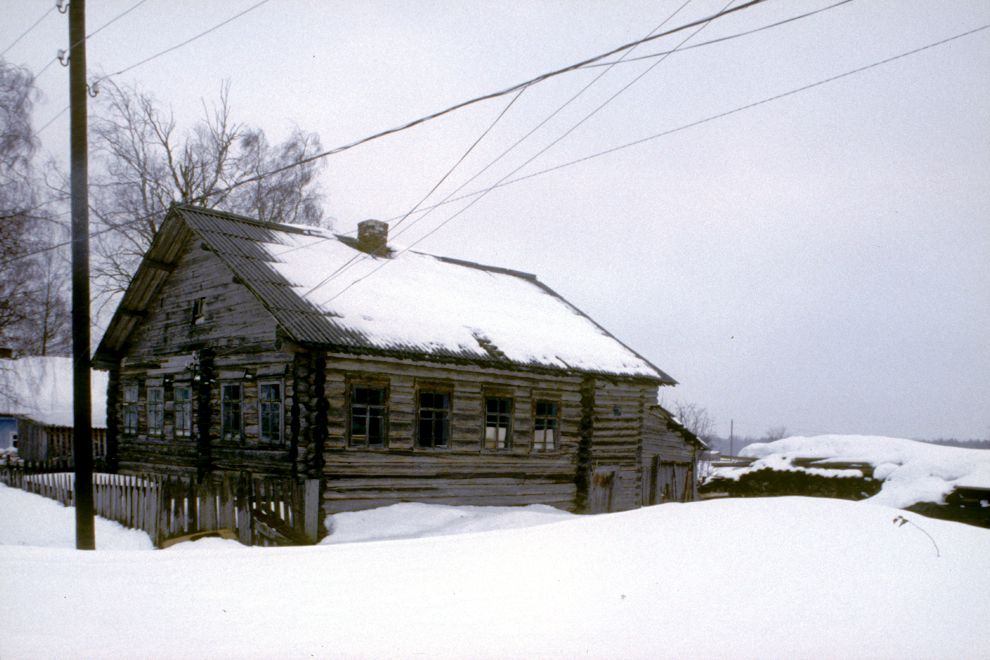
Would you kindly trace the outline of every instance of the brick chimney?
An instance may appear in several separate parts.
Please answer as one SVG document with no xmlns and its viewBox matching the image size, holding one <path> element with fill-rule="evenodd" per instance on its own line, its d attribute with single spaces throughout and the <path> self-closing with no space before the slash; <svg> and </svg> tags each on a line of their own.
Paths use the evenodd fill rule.
<svg viewBox="0 0 990 660">
<path fill-rule="evenodd" d="M 362 251 L 377 256 L 388 256 L 389 250 L 387 246 L 388 228 L 388 224 L 383 221 L 373 219 L 369 219 L 360 222 L 358 225 L 358 236 L 357 247 Z"/>
</svg>

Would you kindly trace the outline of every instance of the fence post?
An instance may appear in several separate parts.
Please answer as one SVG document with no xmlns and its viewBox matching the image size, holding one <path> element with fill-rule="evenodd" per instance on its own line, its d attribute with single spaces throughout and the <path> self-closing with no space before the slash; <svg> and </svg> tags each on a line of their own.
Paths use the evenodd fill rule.
<svg viewBox="0 0 990 660">
<path fill-rule="evenodd" d="M 320 492 L 320 479 L 306 479 L 304 486 L 303 515 L 304 525 L 304 532 L 308 541 L 314 544 L 318 542 L 320 513 L 321 509 Z"/>
<path fill-rule="evenodd" d="M 246 472 L 241 472 L 237 486 L 237 520 L 238 538 L 241 543 L 249 546 L 253 545 L 251 499 L 252 483 L 250 474 Z"/>
</svg>

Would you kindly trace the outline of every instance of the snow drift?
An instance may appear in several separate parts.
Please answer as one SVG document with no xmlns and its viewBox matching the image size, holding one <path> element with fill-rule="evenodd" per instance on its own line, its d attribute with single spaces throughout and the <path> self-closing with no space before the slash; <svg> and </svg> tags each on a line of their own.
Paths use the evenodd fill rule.
<svg viewBox="0 0 990 660">
<path fill-rule="evenodd" d="M 873 467 L 873 478 L 882 481 L 881 491 L 868 499 L 871 503 L 901 508 L 924 502 L 942 503 L 946 495 L 958 487 L 990 489 L 990 451 L 942 446 L 904 439 L 875 436 L 835 435 L 821 435 L 808 437 L 797 436 L 766 443 L 750 444 L 742 450 L 741 455 L 757 459 L 751 465 L 740 468 L 717 468 L 712 476 L 725 479 L 738 479 L 743 475 L 767 468 L 775 470 L 804 472 L 824 476 L 862 476 L 858 470 L 828 469 L 828 464 L 865 463 Z M 819 459 L 809 466 L 794 465 L 798 459 Z"/>
</svg>

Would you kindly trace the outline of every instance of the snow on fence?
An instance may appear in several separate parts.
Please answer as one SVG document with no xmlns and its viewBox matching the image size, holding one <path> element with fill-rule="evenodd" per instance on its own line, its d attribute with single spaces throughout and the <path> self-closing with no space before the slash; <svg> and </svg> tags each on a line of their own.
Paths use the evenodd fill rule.
<svg viewBox="0 0 990 660">
<path fill-rule="evenodd" d="M 179 539 L 215 535 L 235 538 L 245 545 L 282 545 L 309 544 L 317 542 L 320 498 L 319 480 L 312 479 L 301 481 L 285 478 L 260 477 L 244 472 L 212 475 L 198 483 L 191 477 L 148 475 L 140 476 L 94 473 L 94 508 L 97 515 L 148 533 L 157 547 L 166 547 Z M 74 505 L 74 474 L 65 472 L 32 472 L 24 466 L 7 466 L 0 469 L 0 482 L 55 500 L 66 506 Z"/>
</svg>

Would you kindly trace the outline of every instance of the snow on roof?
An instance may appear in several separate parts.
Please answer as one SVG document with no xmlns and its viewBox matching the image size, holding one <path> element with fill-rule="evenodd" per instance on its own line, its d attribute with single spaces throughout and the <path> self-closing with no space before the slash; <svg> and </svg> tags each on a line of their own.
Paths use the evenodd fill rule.
<svg viewBox="0 0 990 660">
<path fill-rule="evenodd" d="M 658 378 L 656 369 L 594 324 L 591 320 L 532 279 L 502 271 L 471 267 L 412 251 L 400 252 L 388 260 L 363 255 L 348 271 L 324 284 L 320 282 L 355 254 L 355 250 L 329 235 L 286 235 L 284 245 L 265 244 L 265 249 L 277 260 L 273 267 L 291 282 L 296 293 L 311 300 L 326 314 L 367 338 L 374 346 L 385 349 L 399 345 L 435 347 L 488 359 L 494 350 L 512 362 Z"/>
<path fill-rule="evenodd" d="M 811 471 L 832 476 L 847 476 L 847 470 L 823 470 L 814 467 L 804 468 L 792 464 L 795 459 L 817 458 L 825 462 L 844 463 L 866 463 L 874 466 L 874 478 L 883 481 L 881 492 L 868 499 L 874 503 L 901 508 L 920 502 L 941 502 L 955 487 L 990 488 L 990 450 L 949 447 L 905 439 L 875 436 L 839 435 L 821 435 L 808 437 L 795 436 L 768 443 L 757 443 L 746 446 L 740 454 L 758 459 L 746 468 L 718 468 L 719 477 L 734 478 L 762 468 Z"/>
<path fill-rule="evenodd" d="M 671 384 L 675 381 L 610 334 L 531 275 L 398 249 L 393 244 L 391 257 L 374 257 L 352 247 L 353 240 L 318 228 L 260 223 L 228 214 L 189 207 L 175 209 L 266 305 L 283 327 L 298 340 L 366 350 L 393 351 L 657 379 Z"/>
<path fill-rule="evenodd" d="M 0 360 L 0 414 L 23 416 L 46 425 L 71 427 L 73 423 L 73 390 L 72 359 L 67 357 L 36 357 Z M 92 427 L 97 428 L 106 428 L 106 396 L 108 373 L 93 371 L 91 375 L 92 407 Z"/>
</svg>

